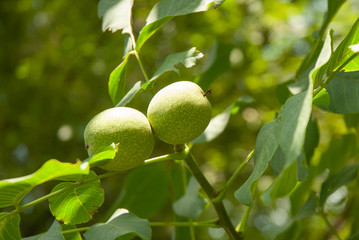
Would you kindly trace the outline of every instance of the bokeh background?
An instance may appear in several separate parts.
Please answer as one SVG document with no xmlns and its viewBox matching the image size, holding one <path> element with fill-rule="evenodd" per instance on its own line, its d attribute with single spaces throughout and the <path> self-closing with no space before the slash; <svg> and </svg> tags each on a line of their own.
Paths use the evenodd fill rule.
<svg viewBox="0 0 359 240">
<path fill-rule="evenodd" d="M 97 1 L 86 1 L 2 0 L 0 4 L 0 179 L 19 177 L 36 171 L 46 160 L 54 158 L 68 163 L 87 158 L 83 140 L 83 131 L 88 121 L 97 113 L 113 106 L 107 92 L 107 83 L 111 72 L 121 61 L 123 49 L 123 36 L 119 33 L 101 32 L 101 21 L 97 16 Z M 182 74 L 168 73 L 161 77 L 156 85 L 156 91 L 170 82 L 182 80 L 193 80 L 205 70 L 212 54 L 222 54 L 221 66 L 213 73 L 215 80 L 211 86 L 212 94 L 209 98 L 213 106 L 214 116 L 223 111 L 240 96 L 248 95 L 255 99 L 254 103 L 243 106 L 237 114 L 233 115 L 224 133 L 212 142 L 195 146 L 194 151 L 206 175 L 215 186 L 222 186 L 240 163 L 254 147 L 256 137 L 261 126 L 273 119 L 284 100 L 277 96 L 281 86 L 294 79 L 296 70 L 305 56 L 310 50 L 327 8 L 326 0 L 227 0 L 218 9 L 176 18 L 169 22 L 147 42 L 141 51 L 141 57 L 146 70 L 150 76 L 169 54 L 187 50 L 194 46 L 205 55 L 194 68 L 189 69 L 179 66 Z M 249 239 L 269 239 L 279 234 L 273 230 L 285 225 L 286 217 L 283 213 L 288 202 L 282 199 L 275 203 L 283 208 L 266 207 L 259 202 L 250 219 L 248 235 Z M 348 132 L 344 117 L 314 109 L 313 115 L 319 122 L 321 133 L 318 155 L 327 149 L 330 139 Z M 21 227 L 23 236 L 29 236 L 45 231 L 51 225 L 53 218 L 48 209 L 47 202 L 26 210 L 22 215 Z M 358 17 L 359 5 L 358 0 L 347 0 L 329 27 L 334 29 L 335 44 L 339 43 Z M 128 171 L 103 181 L 107 200 L 99 210 L 98 215 L 104 214 L 121 192 Z M 133 26 L 136 37 L 145 23 L 146 17 L 156 0 L 137 0 L 133 9 Z M 305 239 L 325 239 L 324 224 L 315 218 L 304 230 L 312 234 Z M 128 90 L 137 80 L 144 80 L 137 63 L 131 59 L 127 73 L 127 86 Z M 145 113 L 153 93 L 147 92 L 136 97 L 129 105 Z M 49 184 L 37 188 L 25 198 L 25 203 L 49 192 L 54 185 Z M 243 208 L 229 195 L 226 205 L 232 210 L 234 219 L 238 219 Z M 154 228 L 154 239 L 169 239 L 172 229 Z M 173 147 L 157 141 L 153 156 L 171 152 Z M 258 185 L 259 190 L 265 190 L 274 178 L 269 169 Z M 214 238 L 222 239 L 223 232 L 201 229 L 203 239 Z M 168 202 L 154 217 L 157 221 L 167 214 L 170 207 Z M 251 171 L 249 166 L 240 181 L 244 181 Z"/>
</svg>

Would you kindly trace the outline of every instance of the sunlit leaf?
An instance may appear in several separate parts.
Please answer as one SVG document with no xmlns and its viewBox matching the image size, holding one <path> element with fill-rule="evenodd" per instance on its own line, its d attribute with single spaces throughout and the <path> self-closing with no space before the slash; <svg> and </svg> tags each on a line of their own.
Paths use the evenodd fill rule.
<svg viewBox="0 0 359 240">
<path fill-rule="evenodd" d="M 184 0 L 180 1 L 174 0 L 162 0 L 155 5 L 151 10 L 146 20 L 146 25 L 142 29 L 137 40 L 136 49 L 138 52 L 143 45 L 157 30 L 174 17 L 177 16 L 186 15 L 192 13 L 207 11 L 211 7 L 220 5 L 224 0 Z"/>
<path fill-rule="evenodd" d="M 348 71 L 359 71 L 359 56 L 354 57 L 354 54 L 357 54 L 355 46 L 359 41 L 359 17 L 348 34 L 331 55 L 332 49 L 331 44 L 327 44 L 327 48 L 325 43 L 321 55 L 325 55 L 324 59 L 318 59 L 319 62 L 328 61 L 323 66 L 323 64 L 319 67 L 316 66 L 316 69 L 312 71 L 311 76 L 317 86 L 323 79 L 325 76 L 326 78 L 338 69 Z M 335 82 L 335 79 L 332 79 L 330 83 Z M 353 57 L 350 62 L 347 62 Z M 330 36 L 333 34 L 329 34 Z M 327 59 L 330 56 L 328 60 Z"/>
<path fill-rule="evenodd" d="M 125 80 L 127 65 L 129 57 L 132 54 L 126 54 L 124 58 L 120 65 L 119 65 L 114 69 L 110 75 L 110 78 L 108 84 L 108 88 L 109 94 L 114 105 L 116 105 L 125 95 L 126 94 L 125 89 Z"/>
<path fill-rule="evenodd" d="M 307 71 L 309 75 L 310 68 L 315 67 L 314 66 L 317 59 L 320 53 L 324 43 L 325 34 L 327 31 L 328 26 L 342 5 L 346 0 L 341 0 L 335 1 L 331 0 L 327 0 L 328 9 L 326 14 L 324 15 L 324 19 L 320 29 L 319 32 L 319 37 L 317 38 L 311 51 L 306 57 L 301 64 L 301 65 L 297 71 L 296 76 L 298 78 L 303 75 L 308 75 L 304 73 Z"/>
<path fill-rule="evenodd" d="M 283 152 L 286 157 L 286 161 L 285 166 L 288 167 L 298 157 L 301 152 L 304 143 L 306 130 L 307 125 L 310 118 L 312 106 L 312 86 L 311 82 L 310 82 L 307 90 L 292 97 L 287 100 L 285 104 L 282 112 L 281 121 L 282 126 L 280 136 L 280 145 Z"/>
<path fill-rule="evenodd" d="M 317 59 L 315 66 L 311 72 L 310 74 L 310 78 L 313 82 L 314 85 L 320 84 L 322 81 L 322 79 L 325 75 L 326 68 L 325 64 L 329 61 L 333 52 L 333 30 L 330 30 L 327 35 L 320 53 Z"/>
<path fill-rule="evenodd" d="M 355 179 L 357 177 L 359 168 L 359 163 L 358 163 L 351 165 L 347 166 L 342 170 L 338 173 L 330 176 L 328 178 L 322 185 L 319 199 L 319 203 L 322 207 L 323 206 L 327 198 L 340 187 L 349 183 Z"/>
<path fill-rule="evenodd" d="M 76 175 L 76 176 L 89 174 L 89 163 L 84 163 L 78 162 L 74 164 L 68 163 L 64 163 L 54 159 L 46 161 L 41 168 L 34 173 L 26 176 L 17 178 L 1 180 L 0 183 L 0 207 L 14 206 L 20 203 L 20 202 L 24 197 L 27 194 L 35 187 L 41 184 L 51 180 L 61 180 L 65 179 L 70 176 Z"/>
<path fill-rule="evenodd" d="M 349 48 L 352 52 L 357 53 L 359 52 L 359 43 L 357 44 L 356 44 L 349 46 Z"/>
<path fill-rule="evenodd" d="M 104 191 L 100 185 L 100 180 L 96 180 L 80 185 L 78 183 L 66 182 L 61 183 L 57 185 L 53 188 L 52 193 L 58 191 L 62 189 L 69 189 L 60 193 L 49 198 L 49 205 L 51 213 L 55 216 L 57 220 L 64 222 L 66 224 L 77 224 L 84 223 L 88 221 L 92 218 L 93 213 L 101 206 L 104 200 Z M 89 176 L 83 179 L 84 180 L 95 177 L 96 175 L 93 171 Z"/>
<path fill-rule="evenodd" d="M 112 145 L 104 147 L 100 149 L 99 148 L 99 152 L 91 157 L 87 158 L 89 159 L 84 160 L 84 162 L 88 162 L 90 165 L 90 167 L 93 167 L 102 165 L 106 163 L 111 159 L 114 159 L 118 150 L 118 146 L 117 145 L 113 143 Z"/>
<path fill-rule="evenodd" d="M 205 68 L 202 74 L 195 79 L 195 82 L 203 89 L 209 89 L 211 84 L 222 74 L 229 69 L 230 65 L 230 56 L 232 49 L 233 51 L 233 46 L 220 41 L 216 41 L 213 45 L 211 49 L 205 64 Z"/>
<path fill-rule="evenodd" d="M 143 219 L 139 218 L 133 214 L 128 212 L 126 209 L 119 209 L 110 219 L 107 223 L 101 223 L 91 226 L 89 230 L 84 234 L 86 240 L 96 240 L 101 239 L 112 240 L 131 234 L 145 240 L 150 240 L 152 232 L 148 220 Z"/>
<path fill-rule="evenodd" d="M 261 177 L 268 165 L 268 163 L 272 158 L 278 147 L 280 134 L 281 124 L 277 119 L 272 121 L 265 124 L 261 129 L 258 135 L 254 151 L 254 168 L 252 173 L 245 183 L 235 192 L 235 197 L 242 203 L 251 207 L 252 203 L 252 195 L 251 188 L 252 184 Z"/>
<path fill-rule="evenodd" d="M 184 65 L 186 68 L 190 68 L 194 66 L 195 65 L 197 60 L 203 57 L 203 55 L 201 52 L 197 51 L 195 47 L 192 48 L 186 51 L 172 54 L 166 57 L 165 61 L 164 62 L 157 70 L 154 74 L 149 81 L 143 84 L 142 88 L 147 89 L 150 84 L 152 85 L 154 80 L 155 80 L 164 73 L 170 71 L 174 71 L 179 74 L 179 70 L 175 66 L 180 63 Z"/>
<path fill-rule="evenodd" d="M 322 89 L 318 94 L 314 96 L 312 101 L 313 103 L 313 105 L 317 106 L 322 109 L 327 110 L 328 110 L 330 103 L 330 98 L 328 92 L 327 93 L 326 89 Z"/>
<path fill-rule="evenodd" d="M 119 31 L 117 30 L 122 30 L 122 33 L 131 33 L 131 16 L 132 12 L 133 0 L 100 0 L 98 6 L 98 16 L 103 17 L 102 22 L 102 31 L 108 30 L 114 32 Z"/>
<path fill-rule="evenodd" d="M 182 197 L 173 204 L 173 208 L 174 210 L 178 215 L 190 218 L 195 218 L 199 216 L 203 211 L 206 204 L 206 202 L 203 198 L 199 196 L 198 192 L 200 188 L 200 186 L 193 176 L 191 177 L 186 191 L 183 197 Z"/>
<path fill-rule="evenodd" d="M 344 39 L 335 50 L 330 59 L 328 65 L 327 70 L 328 73 L 337 69 L 352 56 L 352 55 L 356 53 L 350 49 L 350 46 L 359 43 L 359 17 L 352 27 L 350 31 L 346 36 Z M 359 69 L 359 56 L 356 56 L 353 60 L 346 64 L 342 70 L 349 71 L 358 71 Z"/>
<path fill-rule="evenodd" d="M 137 94 L 152 87 L 158 77 L 164 73 L 170 71 L 174 71 L 179 73 L 179 70 L 174 66 L 181 63 L 187 68 L 194 66 L 197 60 L 203 57 L 203 54 L 197 51 L 196 48 L 191 48 L 190 50 L 178 53 L 175 53 L 168 56 L 167 57 L 164 62 L 154 74 L 149 81 L 145 82 L 138 81 L 134 85 L 124 96 L 124 83 L 126 63 L 120 67 L 112 73 L 110 79 L 113 90 L 110 93 L 114 103 L 120 101 L 116 106 L 124 106 L 130 102 Z"/>
<path fill-rule="evenodd" d="M 19 223 L 20 225 L 20 218 L 19 214 L 16 214 L 8 216 L 8 213 L 0 213 L 0 239 L 3 240 L 17 240 L 21 239 L 20 230 Z"/>
</svg>

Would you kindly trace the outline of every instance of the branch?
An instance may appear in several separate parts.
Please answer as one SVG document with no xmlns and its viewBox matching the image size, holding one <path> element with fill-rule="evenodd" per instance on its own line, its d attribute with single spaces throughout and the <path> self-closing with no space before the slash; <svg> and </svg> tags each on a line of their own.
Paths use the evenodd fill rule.
<svg viewBox="0 0 359 240">
<path fill-rule="evenodd" d="M 217 219 L 213 219 L 215 220 L 202 221 L 194 222 L 149 222 L 150 226 L 156 227 L 167 226 L 180 226 L 178 227 L 186 226 L 201 227 L 205 227 L 220 228 L 221 226 L 220 227 L 217 223 L 216 225 Z M 64 230 L 60 233 L 65 234 L 69 234 L 77 232 L 83 232 L 89 230 L 90 227 L 82 227 L 80 228 L 71 229 L 67 230 Z"/>
<path fill-rule="evenodd" d="M 187 166 L 202 188 L 204 190 L 215 209 L 219 218 L 219 222 L 220 224 L 224 229 L 232 240 L 240 240 L 242 239 L 238 232 L 237 233 L 232 223 L 229 218 L 222 201 L 214 201 L 214 200 L 218 194 L 218 193 L 210 184 L 197 165 L 195 161 L 195 159 L 194 155 L 190 152 L 189 153 L 191 157 L 187 157 L 185 160 Z"/>
<path fill-rule="evenodd" d="M 322 208 L 320 208 L 319 213 L 322 218 L 329 229 L 332 233 L 333 234 L 337 237 L 338 240 L 341 240 L 341 238 L 339 234 L 336 229 L 332 226 L 327 217 Z"/>
<path fill-rule="evenodd" d="M 12 211 L 7 214 L 0 217 L 0 220 L 21 212 L 30 207 L 49 199 L 50 198 L 54 196 L 62 193 L 79 187 L 90 182 L 96 181 L 96 180 L 105 178 L 120 173 L 116 171 L 114 172 L 109 172 L 86 180 L 73 185 L 48 194 L 41 197 L 33 201 L 23 205 L 19 206 L 17 206 L 15 210 Z M 179 152 L 165 155 L 145 160 L 144 165 L 152 164 L 153 163 L 165 161 L 169 160 L 182 159 L 187 156 L 188 152 L 188 149 L 184 149 L 184 151 Z"/>
</svg>

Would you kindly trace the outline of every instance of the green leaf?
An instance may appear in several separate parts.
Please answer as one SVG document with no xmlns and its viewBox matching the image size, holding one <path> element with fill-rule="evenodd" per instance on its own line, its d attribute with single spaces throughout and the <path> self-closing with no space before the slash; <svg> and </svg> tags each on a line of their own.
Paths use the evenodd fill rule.
<svg viewBox="0 0 359 240">
<path fill-rule="evenodd" d="M 62 233 L 65 239 L 66 240 L 82 240 L 81 234 L 78 232 L 74 232 L 66 233 L 67 230 L 72 230 L 77 228 L 76 225 L 71 225 L 61 224 L 62 229 Z"/>
<path fill-rule="evenodd" d="M 206 204 L 206 202 L 203 198 L 199 196 L 198 192 L 201 187 L 195 179 L 194 177 L 191 177 L 186 191 L 183 197 L 176 201 L 172 206 L 176 214 L 186 217 L 191 218 L 195 218 L 199 216 L 203 211 Z"/>
<path fill-rule="evenodd" d="M 205 130 L 199 137 L 189 143 L 193 144 L 197 144 L 200 143 L 209 142 L 218 137 L 225 129 L 228 124 L 231 115 L 236 113 L 238 112 L 240 107 L 247 104 L 251 103 L 255 101 L 252 97 L 248 96 L 242 96 L 237 99 L 235 103 L 230 105 L 227 109 L 213 118 L 211 120 L 209 124 Z"/>
<path fill-rule="evenodd" d="M 233 105 L 229 106 L 225 111 L 211 119 L 210 123 L 209 124 L 203 133 L 197 138 L 190 143 L 195 144 L 209 142 L 218 137 L 225 129 L 229 121 L 231 113 L 231 108 L 232 110 Z"/>
<path fill-rule="evenodd" d="M 88 162 L 91 168 L 97 166 L 103 165 L 104 164 L 115 157 L 118 150 L 118 146 L 113 143 L 112 145 L 104 147 L 96 154 L 91 157 L 87 158 L 89 159 L 84 160 L 84 162 Z"/>
<path fill-rule="evenodd" d="M 19 214 L 16 214 L 8 216 L 7 217 L 8 213 L 0 213 L 0 239 L 3 240 L 17 240 L 21 239 L 19 224 L 20 224 L 20 218 Z"/>
<path fill-rule="evenodd" d="M 304 153 L 303 153 L 298 157 L 297 162 L 297 180 L 300 181 L 304 181 L 307 177 L 309 175 L 309 171 L 308 167 L 306 163 L 306 159 Z"/>
<path fill-rule="evenodd" d="M 186 51 L 172 54 L 166 57 L 166 58 L 164 62 L 158 69 L 154 74 L 149 81 L 143 83 L 142 85 L 142 89 L 145 90 L 152 88 L 157 78 L 159 77 L 166 72 L 173 71 L 174 71 L 179 74 L 179 70 L 175 66 L 180 63 L 182 63 L 186 68 L 190 68 L 194 66 L 195 65 L 197 60 L 203 57 L 203 55 L 201 52 L 197 51 L 195 47 L 194 47 Z"/>
<path fill-rule="evenodd" d="M 313 216 L 316 212 L 316 197 L 314 192 L 312 192 L 309 196 L 307 200 L 304 204 L 299 210 L 297 214 L 294 216 L 294 220 L 299 220 Z"/>
<path fill-rule="evenodd" d="M 356 134 L 346 134 L 339 137 L 332 138 L 327 149 L 322 153 L 318 166 L 318 171 L 321 172 L 325 170 L 325 169 L 329 169 L 330 173 L 335 173 L 345 165 L 347 161 L 351 159 L 354 155 L 356 150 L 357 145 Z"/>
<path fill-rule="evenodd" d="M 327 69 L 327 73 L 334 71 L 350 58 L 355 52 L 350 49 L 350 46 L 359 43 L 359 17 L 352 27 L 350 31 L 346 36 L 344 40 L 341 42 L 332 55 L 328 63 Z M 359 70 L 359 56 L 356 56 L 354 59 L 347 64 L 345 66 L 342 70 L 349 71 L 355 71 Z"/>
<path fill-rule="evenodd" d="M 294 222 L 290 227 L 283 232 L 282 232 L 277 236 L 274 238 L 277 240 L 289 240 L 287 239 L 294 240 L 299 240 L 302 234 L 303 234 L 303 230 L 300 222 Z"/>
<path fill-rule="evenodd" d="M 344 39 L 332 54 L 332 32 L 330 32 L 327 38 L 323 48 L 319 59 L 314 70 L 311 72 L 310 76 L 313 81 L 317 85 L 331 78 L 337 76 L 335 71 L 343 70 L 348 72 L 349 71 L 359 71 L 359 56 L 356 50 L 356 47 L 351 45 L 359 43 L 359 17 L 348 34 Z M 335 82 L 335 79 L 332 79 L 330 83 Z"/>
<path fill-rule="evenodd" d="M 163 74 L 164 73 L 170 71 L 174 71 L 179 74 L 179 70 L 175 66 L 180 63 L 182 63 L 186 68 L 190 68 L 194 66 L 195 65 L 197 60 L 203 57 L 203 54 L 197 50 L 194 46 L 193 48 L 189 49 L 189 50 L 177 53 L 172 54 L 166 57 L 165 61 L 164 62 L 157 70 L 154 74 L 149 81 L 153 81 Z"/>
<path fill-rule="evenodd" d="M 310 78 L 313 82 L 314 85 L 320 84 L 325 73 L 326 66 L 325 65 L 330 59 L 333 52 L 333 30 L 330 30 L 328 33 L 320 53 L 317 60 L 314 68 L 310 73 Z"/>
<path fill-rule="evenodd" d="M 359 232 L 356 232 L 356 233 L 345 239 L 348 240 L 355 240 L 359 239 Z"/>
<path fill-rule="evenodd" d="M 22 240 L 64 240 L 64 238 L 61 231 L 63 231 L 59 222 L 55 220 L 47 232 L 33 236 L 25 238 L 22 238 Z"/>
<path fill-rule="evenodd" d="M 105 223 L 101 223 L 91 226 L 89 230 L 84 234 L 86 240 L 96 240 L 100 239 L 113 240 L 128 234 L 133 234 L 145 240 L 151 240 L 151 228 L 149 224 L 148 220 L 143 219 L 139 218 L 133 214 L 128 212 L 126 209 L 118 209 L 115 213 L 110 219 L 110 220 Z"/>
<path fill-rule="evenodd" d="M 330 98 L 328 92 L 327 93 L 326 89 L 322 89 L 318 94 L 314 96 L 312 101 L 313 103 L 313 105 L 317 106 L 322 109 L 324 110 L 328 110 L 330 103 Z"/>
<path fill-rule="evenodd" d="M 340 187 L 349 183 L 357 177 L 359 168 L 359 163 L 357 163 L 346 167 L 338 173 L 330 176 L 328 178 L 322 185 L 319 199 L 319 203 L 322 207 L 323 206 L 327 198 Z"/>
<path fill-rule="evenodd" d="M 195 79 L 195 82 L 203 89 L 209 89 L 211 84 L 222 74 L 229 69 L 230 65 L 230 56 L 232 49 L 233 51 L 233 46 L 220 41 L 216 41 L 213 45 L 210 51 L 205 67 L 204 72 L 200 76 Z"/>
<path fill-rule="evenodd" d="M 121 100 L 116 106 L 117 107 L 125 106 L 139 93 L 144 89 L 141 88 L 142 84 L 142 81 L 137 81 L 132 87 Z"/>
<path fill-rule="evenodd" d="M 310 118 L 312 106 L 312 86 L 311 81 L 307 90 L 292 97 L 287 100 L 284 106 L 282 113 L 282 118 L 281 122 L 282 126 L 280 136 L 280 145 L 283 152 L 286 157 L 285 168 L 292 164 L 300 154 L 304 143 L 306 130 L 307 125 Z"/>
<path fill-rule="evenodd" d="M 349 113 L 359 113 L 359 71 L 356 72 L 346 72 L 338 73 L 331 81 L 326 88 L 328 92 L 330 100 L 330 104 L 327 111 L 344 114 Z"/>
<path fill-rule="evenodd" d="M 39 240 L 40 238 L 44 233 L 40 233 L 42 234 L 38 234 L 33 236 L 22 238 L 20 239 L 23 240 Z"/>
<path fill-rule="evenodd" d="M 18 205 L 23 198 L 27 194 L 35 187 L 41 184 L 51 180 L 62 180 L 70 176 L 77 175 L 85 175 L 89 174 L 89 163 L 84 163 L 78 162 L 74 164 L 68 163 L 64 163 L 54 159 L 51 159 L 44 163 L 43 166 L 34 173 L 26 176 L 17 178 L 1 180 L 0 183 L 0 207 L 14 206 Z"/>
<path fill-rule="evenodd" d="M 289 197 L 291 205 L 291 215 L 293 216 L 297 215 L 302 207 L 305 203 L 309 195 L 308 195 L 310 188 L 311 190 L 311 185 L 313 181 L 313 173 L 312 175 L 308 174 L 310 175 L 302 182 L 299 182 L 297 185 L 289 195 Z"/>
<path fill-rule="evenodd" d="M 359 113 L 355 113 L 357 114 L 345 114 L 344 117 L 345 124 L 347 128 L 348 129 L 357 128 L 355 127 L 359 126 Z"/>
<path fill-rule="evenodd" d="M 251 188 L 252 184 L 261 177 L 268 165 L 268 162 L 271 160 L 279 145 L 279 137 L 281 125 L 279 121 L 276 119 L 272 121 L 265 124 L 261 129 L 258 135 L 254 151 L 254 169 L 252 173 L 245 183 L 235 192 L 235 197 L 242 203 L 248 206 L 252 206 L 252 197 Z"/>
<path fill-rule="evenodd" d="M 92 218 L 93 213 L 101 206 L 104 201 L 104 192 L 100 185 L 100 180 L 96 180 L 83 184 L 84 185 L 78 183 L 64 182 L 57 185 L 53 188 L 52 193 L 58 191 L 62 189 L 67 189 L 67 190 L 59 194 L 53 196 L 49 198 L 49 205 L 51 213 L 55 216 L 57 220 L 62 221 L 66 224 L 77 224 L 84 223 L 88 221 Z M 93 178 L 97 175 L 92 171 L 91 174 L 82 180 Z"/>
<path fill-rule="evenodd" d="M 331 0 L 327 0 L 328 9 L 327 12 L 324 17 L 324 20 L 319 31 L 319 37 L 317 38 L 311 51 L 303 61 L 296 74 L 296 77 L 299 78 L 303 75 L 307 75 L 304 73 L 313 66 L 314 66 L 314 62 L 317 60 L 323 46 L 324 42 L 323 42 L 327 28 L 329 24 L 336 14 L 342 5 L 346 0 L 341 0 L 335 1 Z"/>
<path fill-rule="evenodd" d="M 351 237 L 349 239 L 355 240 L 359 239 L 359 231 L 358 233 L 359 227 L 359 206 L 357 203 L 356 206 L 352 208 L 351 209 L 350 213 L 351 211 L 349 218 L 350 216 L 351 221 L 350 232 Z M 358 237 L 354 238 L 355 234 Z"/>
<path fill-rule="evenodd" d="M 346 0 L 339 0 L 337 1 L 327 0 L 328 9 L 326 14 L 325 15 L 325 22 L 328 23 L 332 20 L 331 19 L 335 16 L 342 4 L 346 2 Z"/>
<path fill-rule="evenodd" d="M 188 176 L 190 175 L 188 169 L 184 166 L 183 162 L 179 162 L 179 163 L 172 166 L 171 171 L 171 190 L 173 194 L 173 201 L 177 201 L 179 199 L 185 194 L 187 181 Z M 175 229 L 175 233 L 172 235 L 174 236 L 173 240 L 175 240 L 190 239 L 191 237 L 191 228 L 193 228 L 188 226 L 182 227 L 176 226 Z M 176 222 L 188 222 L 190 218 L 180 216 L 178 215 L 174 212 L 174 217 Z"/>
<path fill-rule="evenodd" d="M 116 206 L 120 206 L 129 210 L 129 211 L 142 218 L 147 218 L 151 216 L 155 213 L 162 207 L 166 200 L 168 195 L 168 190 L 166 172 L 165 165 L 161 164 L 154 164 L 156 165 L 146 166 L 140 167 L 131 172 L 127 177 L 123 192 L 118 204 L 113 205 Z"/>
<path fill-rule="evenodd" d="M 284 83 L 277 84 L 275 90 L 276 96 L 278 100 L 281 104 L 284 104 L 287 99 L 291 96 L 291 92 L 289 91 L 288 86 L 289 85 L 294 83 L 294 80 L 289 80 L 291 81 L 282 82 Z"/>
<path fill-rule="evenodd" d="M 309 120 L 306 131 L 304 146 L 305 159 L 306 158 L 308 164 L 308 166 L 311 159 L 314 154 L 314 152 L 319 143 L 319 138 L 320 136 L 318 124 L 316 120 Z"/>
<path fill-rule="evenodd" d="M 112 31 L 113 33 L 117 31 L 122 29 L 122 33 L 129 33 L 132 31 L 131 20 L 132 8 L 133 4 L 133 0 L 100 0 L 98 4 L 98 15 L 100 18 L 103 17 L 102 22 L 102 30 L 103 32 L 107 30 Z"/>
<path fill-rule="evenodd" d="M 270 163 L 270 165 L 274 174 L 277 176 L 281 173 L 284 167 L 285 161 L 285 156 L 280 147 L 278 147 L 272 158 L 269 163 Z"/>
<path fill-rule="evenodd" d="M 272 184 L 267 190 L 261 197 L 262 201 L 266 204 L 268 205 L 273 202 L 276 198 L 279 198 L 285 196 L 296 186 L 297 180 L 297 162 L 293 162 L 289 167 L 283 170 L 282 171 L 280 175 L 276 178 Z"/>
<path fill-rule="evenodd" d="M 224 0 L 220 1 L 212 0 L 184 0 L 180 1 L 174 0 L 164 0 L 157 3 L 151 10 L 146 20 L 146 25 L 142 29 L 137 40 L 136 49 L 138 52 L 143 45 L 157 30 L 174 17 L 177 16 L 186 15 L 192 13 L 207 11 L 213 4 L 220 5 Z"/>
<path fill-rule="evenodd" d="M 61 232 L 62 231 L 60 223 L 57 221 L 55 219 L 53 223 L 47 232 L 43 235 L 41 237 L 39 240 L 64 240 L 64 238 Z"/>
<path fill-rule="evenodd" d="M 108 84 L 108 88 L 109 94 L 114 105 L 116 105 L 125 95 L 125 79 L 128 60 L 130 55 L 133 55 L 130 53 L 124 56 L 124 58 L 120 65 L 119 65 L 114 69 L 110 75 L 110 78 Z"/>
</svg>

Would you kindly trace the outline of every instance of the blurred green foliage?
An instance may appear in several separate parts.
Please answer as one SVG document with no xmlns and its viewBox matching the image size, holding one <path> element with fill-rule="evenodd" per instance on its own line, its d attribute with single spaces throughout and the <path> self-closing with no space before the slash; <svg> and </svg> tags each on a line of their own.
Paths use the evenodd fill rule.
<svg viewBox="0 0 359 240">
<path fill-rule="evenodd" d="M 97 15 L 97 1 L 82 1 L 6 0 L 0 2 L 0 149 L 0 179 L 26 175 L 33 172 L 47 160 L 53 158 L 70 163 L 87 157 L 83 141 L 83 131 L 88 121 L 97 113 L 112 106 L 107 90 L 108 75 L 121 62 L 124 39 L 120 32 L 114 34 L 101 32 L 101 22 Z M 256 101 L 240 109 L 238 113 L 233 115 L 225 132 L 212 142 L 196 146 L 194 150 L 206 175 L 215 186 L 221 186 L 253 148 L 260 126 L 273 119 L 283 102 L 282 95 L 277 99 L 276 92 L 280 91 L 276 86 L 294 79 L 296 70 L 314 42 L 316 33 L 322 22 L 326 8 L 326 0 L 227 0 L 218 9 L 176 18 L 168 23 L 145 44 L 141 51 L 141 58 L 147 72 L 152 75 L 169 54 L 187 50 L 194 46 L 205 55 L 192 70 L 180 66 L 181 75 L 171 72 L 162 76 L 156 84 L 156 90 L 171 82 L 182 80 L 193 80 L 203 72 L 215 78 L 210 87 L 213 94 L 209 97 L 214 109 L 214 115 L 221 113 L 241 95 L 252 96 Z M 252 211 L 252 216 L 249 222 L 248 239 L 268 239 L 284 228 L 289 209 L 287 200 L 280 199 L 274 205 L 282 207 L 273 209 L 260 203 Z M 349 133 L 351 124 L 358 127 L 354 117 L 326 113 L 314 108 L 313 118 L 318 119 L 321 134 L 318 152 L 330 153 L 328 146 L 341 144 L 341 135 Z M 45 204 L 41 204 L 24 212 L 21 223 L 23 236 L 35 235 L 49 228 L 53 220 Z M 329 26 L 334 29 L 334 40 L 340 41 L 357 18 L 359 10 L 359 1 L 348 0 Z M 102 220 L 100 215 L 108 209 L 121 192 L 126 172 L 103 181 L 106 197 L 105 202 L 95 220 Z M 133 24 L 136 37 L 144 24 L 147 15 L 156 1 L 140 0 L 135 2 L 133 10 Z M 301 229 L 303 239 L 325 239 L 322 222 L 314 216 L 308 225 L 296 224 L 290 227 L 294 229 Z M 228 59 L 221 73 L 206 71 L 211 54 L 215 54 L 216 48 Z M 143 77 L 136 62 L 130 59 L 129 64 L 127 89 Z M 152 94 L 145 92 L 137 96 L 129 105 L 145 113 Z M 239 219 L 244 209 L 230 194 L 227 204 L 234 219 Z M 51 185 L 36 189 L 24 201 L 30 201 L 50 191 Z M 158 141 L 153 156 L 172 152 L 172 147 Z M 153 239 L 169 239 L 170 229 L 164 234 L 160 228 L 154 228 Z M 258 182 L 258 188 L 264 191 L 274 179 L 266 175 Z M 168 212 L 164 208 L 154 216 L 155 220 L 168 218 Z M 209 234 L 221 237 L 221 232 L 203 229 L 203 240 Z M 240 181 L 245 181 L 251 171 L 249 167 Z M 314 154 L 313 164 L 321 160 Z"/>
</svg>

